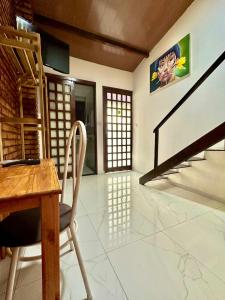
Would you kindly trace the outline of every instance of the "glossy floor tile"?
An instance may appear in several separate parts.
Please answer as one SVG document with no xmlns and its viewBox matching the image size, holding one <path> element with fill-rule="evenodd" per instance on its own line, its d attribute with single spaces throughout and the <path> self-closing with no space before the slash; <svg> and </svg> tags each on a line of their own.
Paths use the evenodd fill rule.
<svg viewBox="0 0 225 300">
<path fill-rule="evenodd" d="M 139 186 L 138 189 L 133 191 L 134 200 L 133 200 L 135 207 L 151 220 L 158 227 L 163 230 L 176 225 L 187 221 L 191 219 L 199 216 L 210 211 L 211 207 L 201 204 L 197 202 L 190 201 L 190 200 L 167 192 L 155 190 L 148 187 L 143 186 Z"/>
<path fill-rule="evenodd" d="M 97 175 L 83 177 L 80 190 L 77 216 L 78 228 L 77 234 L 81 251 L 85 264 L 93 295 L 95 300 L 220 300 L 225 300 L 225 262 L 224 258 L 225 248 L 225 204 L 174 186 L 165 181 L 142 186 L 138 184 L 140 174 L 133 172 Z M 14 300 L 41 300 L 41 261 L 30 263 L 21 263 L 17 275 L 16 286 Z M 76 257 L 72 251 L 61 257 L 61 282 L 62 300 L 76 300 L 85 298 L 85 293 Z M 0 300 L 4 300 L 4 295 L 9 265 L 9 259 L 0 262 Z M 68 179 L 65 202 L 71 204 L 72 181 Z M 26 255 L 36 255 L 40 253 L 40 246 L 33 246 L 25 249 Z M 62 243 L 66 238 L 66 233 L 61 236 Z"/>
<path fill-rule="evenodd" d="M 86 261 L 86 267 L 88 276 L 94 299 L 123 300 L 127 299 L 124 291 L 106 255 L 102 255 Z M 61 296 L 63 300 L 80 299 L 85 299 L 85 292 L 82 281 L 78 265 L 72 265 L 65 269 L 61 270 Z M 41 280 L 39 279 L 29 284 L 20 286 L 16 290 L 14 300 L 20 300 L 24 299 L 35 300 L 41 300 Z"/>
<path fill-rule="evenodd" d="M 171 300 L 191 299 L 195 300 L 218 299 L 224 299 L 225 293 L 225 284 L 209 271 L 193 257 L 162 233 L 159 233 L 149 238 L 139 241 L 116 250 L 109 253 L 109 257 L 123 286 L 127 293 L 130 300 L 144 299 Z"/>
<path fill-rule="evenodd" d="M 214 210 L 200 217 L 165 231 L 167 235 L 171 237 L 175 241 L 190 253 L 197 258 L 218 276 L 225 281 L 224 277 L 225 273 L 225 261 L 224 257 L 225 249 L 225 215 L 224 211 L 218 210 Z"/>
<path fill-rule="evenodd" d="M 127 299 L 126 295 L 113 269 L 107 256 L 106 255 L 102 255 L 86 261 L 86 268 L 91 288 L 92 289 L 93 299 L 106 299 L 113 300 L 117 299 L 119 300 L 123 300 Z M 78 266 L 72 266 L 63 272 L 62 289 L 62 293 L 63 299 L 67 300 L 74 299 L 84 299 L 85 294 Z"/>
</svg>

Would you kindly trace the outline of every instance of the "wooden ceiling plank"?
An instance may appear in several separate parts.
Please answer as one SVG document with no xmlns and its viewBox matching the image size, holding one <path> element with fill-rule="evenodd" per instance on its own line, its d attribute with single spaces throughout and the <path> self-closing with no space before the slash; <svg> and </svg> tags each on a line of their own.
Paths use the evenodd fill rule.
<svg viewBox="0 0 225 300">
<path fill-rule="evenodd" d="M 110 42 L 101 42 L 96 37 L 92 35 L 91 39 L 83 35 L 80 31 L 75 33 L 73 29 L 63 27 L 53 27 L 51 24 L 40 22 L 35 23 L 41 28 L 56 37 L 70 45 L 70 55 L 74 57 L 120 69 L 128 71 L 133 71 L 145 56 L 142 54 L 120 47 L 121 45 L 114 46 L 111 41 L 118 41 L 122 43 L 138 49 L 144 50 L 145 53 L 150 51 L 158 42 L 194 0 L 170 0 L 168 6 L 168 0 L 162 0 L 158 1 L 152 0 L 142 0 L 141 3 L 135 0 L 124 1 L 118 0 L 63 0 L 55 0 L 53 7 L 51 2 L 43 0 L 33 0 L 33 7 L 35 13 L 62 23 L 62 24 L 77 28 L 89 33 L 94 33 L 101 36 L 110 39 Z"/>
<path fill-rule="evenodd" d="M 132 72 L 144 57 L 136 53 L 132 53 L 124 49 L 101 43 L 100 42 L 86 39 L 78 35 L 76 35 L 70 32 L 66 32 L 62 30 L 45 25 L 38 24 L 41 29 L 55 37 L 59 37 L 64 42 L 70 44 L 70 55 L 73 57 L 100 64 L 118 69 L 127 71 Z"/>
<path fill-rule="evenodd" d="M 148 57 L 149 55 L 149 51 L 136 47 L 133 46 L 123 42 L 101 35 L 87 31 L 77 27 L 67 24 L 61 22 L 41 15 L 35 14 L 34 15 L 34 22 L 48 25 L 49 26 L 63 30 L 71 32 L 74 34 L 81 36 L 90 40 L 100 41 L 100 42 L 122 48 L 129 51 L 143 56 L 144 57 Z"/>
</svg>

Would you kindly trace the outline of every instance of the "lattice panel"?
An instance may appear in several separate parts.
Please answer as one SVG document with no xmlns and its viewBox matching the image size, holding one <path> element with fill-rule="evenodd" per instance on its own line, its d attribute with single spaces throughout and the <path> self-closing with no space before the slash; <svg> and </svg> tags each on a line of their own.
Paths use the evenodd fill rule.
<svg viewBox="0 0 225 300">
<path fill-rule="evenodd" d="M 105 170 L 108 171 L 126 170 L 132 168 L 132 94 L 131 92 L 108 88 L 104 88 L 104 100 L 105 134 Z"/>
<path fill-rule="evenodd" d="M 51 156 L 55 161 L 56 165 L 58 169 L 59 176 L 62 177 L 64 171 L 64 167 L 66 150 L 66 143 L 70 133 L 72 116 L 71 115 L 71 105 L 72 97 L 73 83 L 69 81 L 64 80 L 56 81 L 52 79 L 48 79 L 48 90 L 49 108 L 50 130 L 50 146 Z M 72 171 L 72 158 L 70 155 L 70 159 L 68 169 L 69 175 Z"/>
<path fill-rule="evenodd" d="M 123 175 L 116 177 L 109 177 L 107 186 L 108 192 L 107 190 L 108 206 L 108 231 L 109 243 L 110 247 L 118 246 L 125 243 L 129 238 L 131 227 L 131 179 L 130 175 Z"/>
</svg>

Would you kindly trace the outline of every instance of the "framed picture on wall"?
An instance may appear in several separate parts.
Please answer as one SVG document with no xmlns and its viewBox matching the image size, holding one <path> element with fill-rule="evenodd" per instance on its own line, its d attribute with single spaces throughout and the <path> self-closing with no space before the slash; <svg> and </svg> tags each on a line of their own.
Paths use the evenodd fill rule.
<svg viewBox="0 0 225 300">
<path fill-rule="evenodd" d="M 178 81 L 187 77 L 190 73 L 190 34 L 188 34 L 172 47 L 168 50 L 150 65 L 150 93 L 152 93 Z"/>
</svg>

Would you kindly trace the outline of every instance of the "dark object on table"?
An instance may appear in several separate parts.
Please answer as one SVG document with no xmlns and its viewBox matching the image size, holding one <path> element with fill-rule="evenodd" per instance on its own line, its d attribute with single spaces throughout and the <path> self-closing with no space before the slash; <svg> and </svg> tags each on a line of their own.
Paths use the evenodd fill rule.
<svg viewBox="0 0 225 300">
<path fill-rule="evenodd" d="M 7 161 L 1 163 L 2 167 L 8 167 L 16 165 L 35 165 L 40 164 L 40 159 L 22 159 L 20 160 Z"/>
</svg>

